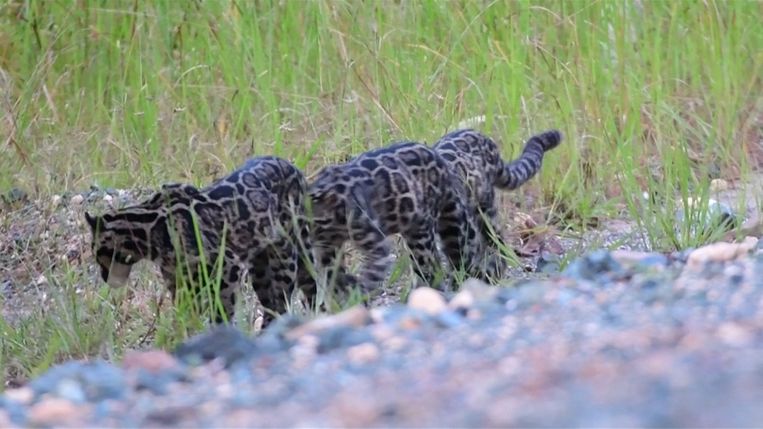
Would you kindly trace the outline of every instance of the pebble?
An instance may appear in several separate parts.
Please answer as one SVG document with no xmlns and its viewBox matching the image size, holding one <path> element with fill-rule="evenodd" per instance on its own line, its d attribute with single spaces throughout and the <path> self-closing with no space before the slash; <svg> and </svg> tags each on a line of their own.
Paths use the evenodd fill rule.
<svg viewBox="0 0 763 429">
<path fill-rule="evenodd" d="M 593 251 L 574 261 L 564 270 L 563 274 L 576 279 L 593 280 L 603 274 L 618 275 L 623 272 L 622 266 L 613 258 L 611 253 L 604 249 Z"/>
<path fill-rule="evenodd" d="M 717 333 L 718 337 L 730 346 L 737 347 L 744 347 L 754 340 L 753 334 L 743 327 L 736 323 L 732 322 L 725 322 L 719 326 Z"/>
<path fill-rule="evenodd" d="M 330 329 L 322 331 L 318 334 L 319 343 L 317 349 L 318 353 L 327 353 L 333 350 L 352 346 L 373 340 L 373 337 L 368 330 L 362 330 L 346 325 L 341 325 Z"/>
<path fill-rule="evenodd" d="M 35 396 L 33 390 L 26 386 L 21 388 L 7 390 L 4 394 L 7 399 L 14 401 L 21 404 L 27 404 L 31 403 Z"/>
<path fill-rule="evenodd" d="M 347 348 L 347 356 L 350 361 L 357 364 L 365 364 L 377 360 L 381 354 L 378 346 L 371 342 L 366 342 Z"/>
<path fill-rule="evenodd" d="M 716 178 L 718 179 L 715 179 L 711 180 L 709 188 L 711 192 L 717 192 L 724 191 L 729 189 L 729 184 L 726 180 Z"/>
<path fill-rule="evenodd" d="M 70 198 L 70 204 L 73 206 L 77 206 L 81 205 L 84 201 L 84 197 L 80 194 L 76 194 Z"/>
<path fill-rule="evenodd" d="M 52 426 L 69 425 L 82 418 L 82 407 L 78 407 L 68 400 L 52 397 L 46 397 L 31 407 L 28 412 L 29 423 L 34 426 Z"/>
<path fill-rule="evenodd" d="M 54 194 L 51 198 L 51 204 L 55 207 L 56 207 L 61 204 L 62 198 L 60 195 L 56 194 Z"/>
<path fill-rule="evenodd" d="M 707 262 L 721 262 L 735 259 L 755 249 L 759 239 L 752 237 L 746 237 L 742 243 L 736 243 L 720 242 L 711 244 L 697 249 L 690 253 L 687 259 L 687 268 L 695 269 L 704 267 Z"/>
<path fill-rule="evenodd" d="M 28 199 L 28 194 L 23 190 L 19 188 L 14 187 L 7 192 L 7 194 L 3 196 L 3 200 L 8 204 L 13 204 L 18 203 L 24 201 Z"/>
<path fill-rule="evenodd" d="M 615 250 L 610 253 L 614 259 L 622 265 L 630 267 L 647 268 L 666 267 L 669 262 L 667 257 L 663 254 L 652 252 L 644 252 L 625 250 Z"/>
<path fill-rule="evenodd" d="M 47 393 L 55 393 L 73 401 L 79 401 L 83 392 L 88 401 L 95 401 L 105 399 L 121 399 L 125 393 L 125 379 L 123 370 L 103 361 L 84 362 L 76 361 L 70 361 L 52 368 L 31 383 L 30 386 L 38 396 Z M 74 388 L 72 383 L 76 384 L 80 389 Z"/>
<path fill-rule="evenodd" d="M 725 230 L 730 230 L 737 226 L 741 220 L 730 206 L 711 198 L 707 199 L 707 207 L 704 211 L 701 200 L 689 197 L 686 204 L 689 211 L 696 211 L 688 219 L 694 223 L 690 225 L 691 232 L 695 235 L 699 234 L 711 229 L 721 228 Z M 686 211 L 683 209 L 678 209 L 675 214 L 676 223 L 676 232 L 680 232 L 681 224 L 687 221 Z"/>
<path fill-rule="evenodd" d="M 4 413 L 11 422 L 18 425 L 22 425 L 25 423 L 27 414 L 27 408 L 28 404 L 23 404 L 9 399 L 2 396 L 0 396 L 0 413 Z M 4 425 L 0 424 L 0 427 L 5 428 L 11 425 Z"/>
<path fill-rule="evenodd" d="M 253 357 L 257 349 L 254 341 L 239 330 L 229 325 L 220 325 L 206 332 L 195 336 L 176 348 L 174 355 L 180 361 L 190 365 L 198 365 L 219 358 L 225 362 L 225 366 L 229 367 L 237 363 L 246 361 Z"/>
<path fill-rule="evenodd" d="M 123 359 L 123 367 L 127 370 L 132 370 L 143 369 L 151 373 L 157 373 L 161 371 L 166 371 L 178 367 L 179 363 L 175 357 L 164 351 L 160 350 L 152 350 L 148 351 L 128 351 Z"/>
<path fill-rule="evenodd" d="M 548 274 L 559 272 L 561 266 L 562 258 L 558 255 L 543 249 L 538 255 L 535 266 L 535 271 L 538 272 Z"/>
<path fill-rule="evenodd" d="M 474 296 L 471 291 L 464 289 L 457 293 L 448 303 L 448 307 L 454 310 L 467 309 L 473 305 L 475 300 Z"/>
<path fill-rule="evenodd" d="M 407 304 L 410 308 L 420 310 L 429 315 L 436 315 L 447 308 L 447 304 L 441 293 L 429 287 L 421 287 L 413 290 L 409 295 Z"/>
<path fill-rule="evenodd" d="M 0 427 L 3 428 L 7 428 L 14 427 L 13 423 L 12 423 L 9 415 L 4 410 L 0 409 Z"/>
<path fill-rule="evenodd" d="M 298 326 L 292 329 L 285 334 L 285 338 L 292 340 L 308 334 L 315 334 L 342 326 L 351 327 L 359 327 L 368 325 L 372 320 L 369 310 L 362 305 L 358 305 L 343 311 L 333 316 L 318 318 Z"/>
</svg>

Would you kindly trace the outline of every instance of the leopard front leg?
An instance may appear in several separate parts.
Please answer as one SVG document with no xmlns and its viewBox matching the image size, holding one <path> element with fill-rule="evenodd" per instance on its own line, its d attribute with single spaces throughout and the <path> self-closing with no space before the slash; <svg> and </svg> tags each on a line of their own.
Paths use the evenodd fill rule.
<svg viewBox="0 0 763 429">
<path fill-rule="evenodd" d="M 374 292 L 381 288 L 394 262 L 391 240 L 385 235 L 376 218 L 370 211 L 356 208 L 351 218 L 349 226 L 350 238 L 354 246 L 363 253 L 363 259 L 360 271 L 360 278 L 361 288 L 367 293 Z"/>
<path fill-rule="evenodd" d="M 264 307 L 263 314 L 263 328 L 273 321 L 277 316 L 286 313 L 291 296 L 297 281 L 299 256 L 297 247 L 285 238 L 269 246 L 262 252 L 255 257 L 251 264 L 253 273 L 252 281 L 260 303 Z"/>
<path fill-rule="evenodd" d="M 483 275 L 489 279 L 497 280 L 501 278 L 507 270 L 507 265 L 505 260 L 501 254 L 501 249 L 506 246 L 504 238 L 504 229 L 500 222 L 495 206 L 492 203 L 481 211 L 478 210 L 475 216 L 479 216 L 478 220 L 485 246 L 485 253 L 481 256 L 483 267 L 479 270 Z"/>
<path fill-rule="evenodd" d="M 456 196 L 451 194 L 447 196 L 446 202 L 437 221 L 437 230 L 442 242 L 443 250 L 450 264 L 457 270 L 465 270 L 468 275 L 483 278 L 485 273 L 480 270 L 480 262 L 486 253 L 485 244 L 481 233 L 472 214 Z"/>
<path fill-rule="evenodd" d="M 198 311 L 207 312 L 210 322 L 218 324 L 232 321 L 235 312 L 236 292 L 243 279 L 244 271 L 242 265 L 236 262 L 232 255 L 227 255 L 222 267 L 223 272 L 217 285 L 216 265 L 207 263 L 206 270 L 207 276 L 203 276 L 199 262 L 182 263 L 178 267 L 173 255 L 167 255 L 162 262 L 162 276 L 171 296 L 173 303 L 177 304 L 177 299 L 189 299 L 193 305 Z M 210 255 L 210 260 L 216 260 L 216 255 Z M 219 290 L 219 295 L 214 294 Z"/>
<path fill-rule="evenodd" d="M 337 239 L 330 241 L 317 243 L 314 248 L 315 258 L 319 267 L 319 277 L 325 276 L 326 287 L 327 287 L 340 297 L 340 302 L 355 287 L 360 285 L 359 280 L 354 276 L 348 273 L 344 265 L 339 256 L 339 252 L 343 243 Z"/>
<path fill-rule="evenodd" d="M 411 222 L 414 226 L 403 233 L 407 245 L 412 254 L 415 263 L 414 270 L 419 277 L 429 286 L 440 289 L 444 289 L 443 279 L 437 277 L 442 272 L 436 246 L 436 226 L 433 218 L 425 218 Z"/>
</svg>

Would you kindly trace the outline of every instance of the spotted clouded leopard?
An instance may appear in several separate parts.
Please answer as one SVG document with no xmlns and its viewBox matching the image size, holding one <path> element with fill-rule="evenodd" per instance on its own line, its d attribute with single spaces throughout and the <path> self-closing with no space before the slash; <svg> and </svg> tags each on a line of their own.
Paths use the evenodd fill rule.
<svg viewBox="0 0 763 429">
<path fill-rule="evenodd" d="M 545 152 L 553 149 L 559 145 L 563 135 L 555 129 L 533 136 L 527 141 L 520 157 L 509 162 L 503 161 L 497 146 L 491 138 L 473 129 L 463 129 L 448 133 L 435 143 L 434 150 L 446 161 L 450 168 L 462 181 L 467 194 L 466 198 L 486 243 L 497 249 L 493 235 L 502 236 L 503 229 L 497 217 L 497 209 L 495 205 L 495 188 L 510 190 L 516 189 L 537 174 L 540 170 Z"/>
<path fill-rule="evenodd" d="M 258 157 L 249 160 L 233 173 L 202 189 L 183 184 L 164 185 L 158 192 L 144 202 L 98 216 L 84 214 L 93 232 L 92 250 L 100 267 L 102 279 L 115 288 L 124 285 L 134 264 L 143 259 L 155 261 L 159 266 L 166 284 L 174 297 L 179 276 L 193 284 L 195 293 L 201 293 L 202 267 L 213 277 L 221 248 L 223 252 L 220 298 L 227 320 L 233 317 L 237 289 L 249 276 L 262 305 L 279 314 L 285 312 L 287 299 L 300 276 L 299 284 L 309 299 L 315 295 L 315 285 L 305 273 L 305 262 L 310 261 L 309 232 L 304 214 L 304 201 L 307 185 L 303 174 L 288 161 L 274 157 Z M 216 311 L 215 322 L 224 321 Z M 265 312 L 265 324 L 273 317 Z M 199 244 L 195 224 L 198 228 Z"/>
<path fill-rule="evenodd" d="M 439 287 L 444 285 L 435 281 L 441 265 L 436 243 L 437 236 L 441 239 L 444 253 L 451 265 L 469 270 L 476 269 L 475 257 L 482 252 L 478 230 L 466 207 L 458 187 L 458 180 L 451 174 L 447 164 L 431 147 L 413 142 L 399 142 L 386 147 L 366 152 L 343 164 L 323 168 L 309 187 L 313 223 L 311 227 L 316 261 L 336 278 L 339 284 L 344 286 L 354 283 L 367 291 L 377 288 L 385 279 L 393 260 L 390 235 L 401 234 L 414 259 L 414 269 L 420 278 L 432 286 Z M 349 275 L 337 260 L 337 252 L 347 240 L 362 252 L 364 257 L 359 278 Z"/>
</svg>

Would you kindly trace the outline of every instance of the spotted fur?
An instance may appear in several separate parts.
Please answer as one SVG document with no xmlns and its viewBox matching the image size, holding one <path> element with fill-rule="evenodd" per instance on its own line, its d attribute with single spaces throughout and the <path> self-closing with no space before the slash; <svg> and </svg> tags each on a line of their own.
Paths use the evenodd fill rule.
<svg viewBox="0 0 763 429">
<path fill-rule="evenodd" d="M 341 285 L 357 284 L 368 290 L 375 290 L 385 279 L 393 262 L 391 235 L 400 234 L 413 256 L 415 271 L 424 282 L 435 287 L 442 287 L 438 273 L 441 269 L 441 261 L 436 243 L 439 236 L 446 257 L 451 266 L 473 270 L 477 267 L 475 260 L 481 250 L 477 228 L 462 200 L 458 182 L 450 172 L 444 160 L 430 147 L 414 142 L 399 142 L 383 148 L 369 151 L 343 164 L 323 168 L 309 187 L 313 221 L 311 228 L 316 259 L 320 266 L 328 269 Z M 359 279 L 349 275 L 337 259 L 337 252 L 347 240 L 364 255 Z"/>
<path fill-rule="evenodd" d="M 303 174 L 289 162 L 275 157 L 252 158 L 231 174 L 202 189 L 184 184 L 166 184 L 152 197 L 138 204 L 98 216 L 85 214 L 93 234 L 92 249 L 104 281 L 116 287 L 126 283 L 133 264 L 143 259 L 152 260 L 158 264 L 167 287 L 174 297 L 179 283 L 190 284 L 197 296 L 205 295 L 202 275 L 204 268 L 214 280 L 215 267 L 222 249 L 222 273 L 219 293 L 225 316 L 229 321 L 233 316 L 237 288 L 249 277 L 262 305 L 276 313 L 283 313 L 286 309 L 285 299 L 290 296 L 299 276 L 299 285 L 310 299 L 315 295 L 315 285 L 305 273 L 307 263 L 312 260 L 309 242 L 309 232 L 304 214 L 304 203 L 307 185 Z M 265 323 L 273 318 L 266 311 Z M 219 313 L 214 321 L 224 321 Z"/>
<path fill-rule="evenodd" d="M 469 207 L 487 245 L 497 250 L 496 238 L 502 237 L 503 229 L 498 219 L 495 201 L 495 189 L 513 190 L 530 180 L 540 171 L 545 152 L 552 150 L 559 145 L 563 135 L 555 129 L 531 137 L 526 143 L 520 157 L 509 162 L 503 161 L 498 147 L 491 138 L 473 129 L 463 129 L 447 133 L 432 147 L 443 158 L 450 168 L 462 181 Z M 498 272 L 504 271 L 506 267 L 500 266 Z"/>
</svg>

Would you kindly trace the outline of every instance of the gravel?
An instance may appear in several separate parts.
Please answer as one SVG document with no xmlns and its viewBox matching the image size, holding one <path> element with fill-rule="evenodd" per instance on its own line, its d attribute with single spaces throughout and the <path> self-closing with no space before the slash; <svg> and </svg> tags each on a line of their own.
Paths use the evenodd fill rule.
<svg viewBox="0 0 763 429">
<path fill-rule="evenodd" d="M 743 243 L 704 248 L 699 259 L 690 252 L 669 255 L 623 251 L 595 251 L 573 262 L 564 272 L 547 280 L 522 281 L 508 287 L 489 287 L 471 279 L 450 300 L 429 289 L 415 290 L 407 305 L 368 309 L 357 307 L 333 316 L 307 321 L 284 317 L 254 339 L 231 327 L 219 327 L 189 340 L 170 353 L 158 350 L 129 352 L 122 363 L 72 361 L 55 367 L 21 388 L 6 391 L 0 398 L 0 426 L 197 427 L 370 426 L 399 427 L 572 426 L 756 426 L 763 418 L 763 254 L 753 238 Z"/>
</svg>

